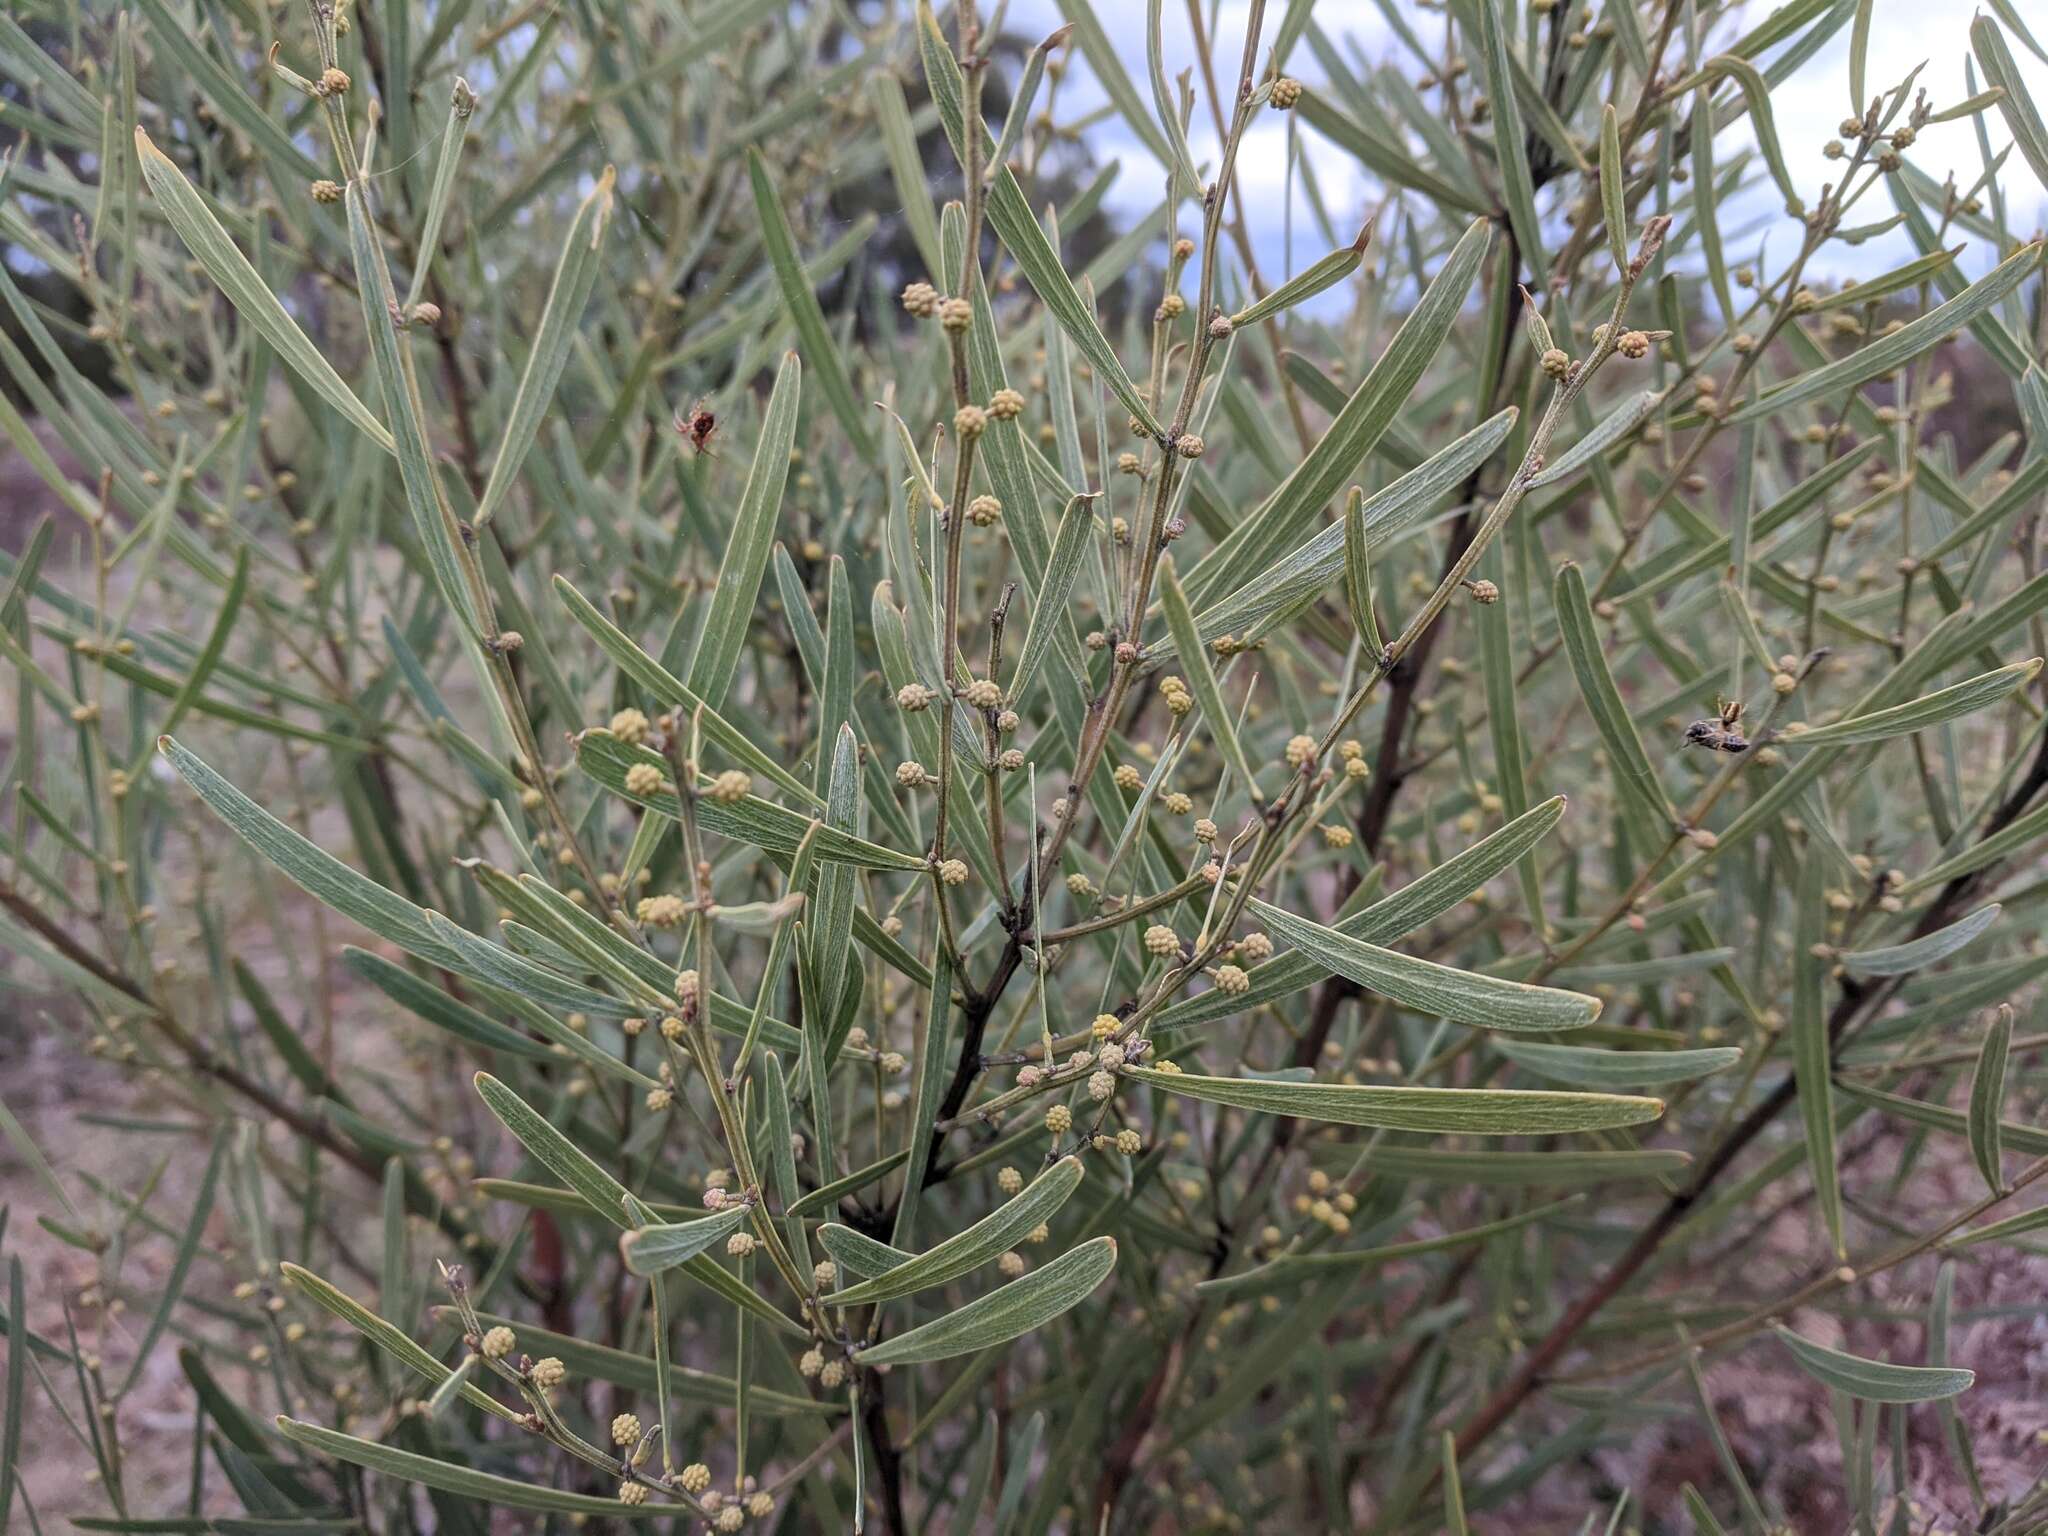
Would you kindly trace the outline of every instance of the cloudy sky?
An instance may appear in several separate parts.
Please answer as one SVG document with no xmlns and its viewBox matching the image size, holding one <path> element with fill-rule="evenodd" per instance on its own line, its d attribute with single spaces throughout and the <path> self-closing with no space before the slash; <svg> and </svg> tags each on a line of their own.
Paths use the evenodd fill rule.
<svg viewBox="0 0 2048 1536">
<path fill-rule="evenodd" d="M 1894 85 L 1921 64 L 1920 84 L 1937 110 L 1965 99 L 1970 22 L 1978 7 L 1974 0 L 1875 0 L 1868 65 L 1870 90 Z M 1849 110 L 1847 26 L 1772 97 L 1777 131 L 1792 176 L 1810 202 L 1832 168 L 1819 152 Z M 1262 113 L 1240 159 L 1240 176 L 1268 280 L 1283 266 L 1282 218 L 1289 196 L 1284 117 Z M 1385 191 L 1361 165 L 1308 130 L 1300 136 L 1334 220 L 1355 223 L 1381 201 Z M 1112 115 L 1092 127 L 1099 159 L 1121 159 L 1123 169 L 1111 200 L 1129 215 L 1148 213 L 1162 194 L 1161 174 L 1121 120 Z M 1375 0 L 1317 0 L 1316 24 L 1376 62 L 1403 56 Z M 1939 181 L 1953 171 L 1960 185 L 1976 180 L 1982 165 L 1973 125 L 1963 121 L 1929 128 L 1911 154 L 1916 164 Z M 1889 269 L 1917 254 L 1902 230 L 1857 247 L 1831 246 L 1811 270 L 1818 276 L 1864 276 Z M 1148 102 L 1143 0 L 1096 0 L 1096 8 L 1134 81 Z M 2021 236 L 2048 223 L 2048 194 L 2015 151 L 2003 172 L 2011 225 Z M 1169 77 L 1195 64 L 1182 0 L 1166 0 L 1164 35 Z M 1027 36 L 1049 32 L 1063 21 L 1057 0 L 1011 0 L 1008 25 Z M 1219 73 L 1234 71 L 1243 33 L 1246 0 L 1223 0 L 1217 47 Z M 1295 186 L 1293 264 L 1296 269 L 1322 254 L 1321 240 Z M 1061 119 L 1102 99 L 1079 61 L 1062 89 Z M 1768 219 L 1780 204 L 1774 192 L 1723 211 L 1722 228 L 1730 240 L 1747 219 Z M 2048 109 L 2048 67 L 2007 36 L 2035 98 Z M 1213 164 L 1217 145 L 1204 99 L 1197 107 L 1192 145 L 1197 160 Z M 1746 122 L 1716 140 L 1717 161 L 1724 165 L 1749 140 Z M 1894 211 L 1879 188 L 1861 203 L 1853 221 L 1878 220 Z M 2037 0 L 2015 0 L 2019 15 L 2035 15 L 2034 35 L 2048 40 L 2048 9 Z M 1315 59 L 1304 43 L 1289 68 L 1311 82 L 1317 78 Z M 1994 110 L 1985 119 L 1994 155 L 2011 138 Z M 1441 12 L 1394 0 L 1440 35 Z M 1990 252 L 1970 252 L 1962 259 L 1974 271 L 1990 265 Z M 1285 9 L 1283 0 L 1268 0 L 1268 35 Z M 1744 15 L 1752 25 L 1773 7 L 1754 3 Z M 1780 219 L 1776 243 L 1784 243 L 1788 226 Z"/>
</svg>

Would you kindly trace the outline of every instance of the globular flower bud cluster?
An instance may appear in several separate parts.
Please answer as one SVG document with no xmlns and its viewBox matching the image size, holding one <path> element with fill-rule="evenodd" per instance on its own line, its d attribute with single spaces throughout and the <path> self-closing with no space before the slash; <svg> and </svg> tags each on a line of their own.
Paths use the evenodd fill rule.
<svg viewBox="0 0 2048 1536">
<path fill-rule="evenodd" d="M 686 903 L 675 894 L 659 894 L 641 898 L 636 907 L 636 918 L 642 925 L 662 929 L 671 929 L 679 926 L 685 920 L 688 910 Z"/>
<path fill-rule="evenodd" d="M 750 776 L 740 770 L 728 770 L 717 775 L 706 791 L 709 798 L 720 803 L 733 804 L 745 799 L 752 793 L 752 782 Z"/>
</svg>

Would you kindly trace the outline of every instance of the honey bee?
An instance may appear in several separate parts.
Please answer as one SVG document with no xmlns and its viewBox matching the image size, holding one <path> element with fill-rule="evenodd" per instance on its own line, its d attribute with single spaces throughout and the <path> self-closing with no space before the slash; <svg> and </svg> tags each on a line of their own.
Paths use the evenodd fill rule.
<svg viewBox="0 0 2048 1536">
<path fill-rule="evenodd" d="M 695 450 L 700 454 L 709 451 L 711 441 L 717 429 L 717 419 L 701 398 L 687 413 L 678 413 L 674 422 L 676 432 L 689 440 Z"/>
<path fill-rule="evenodd" d="M 1722 698 L 1717 695 L 1717 718 L 1697 720 L 1688 725 L 1684 733 L 1683 745 L 1704 747 L 1713 750 L 1739 754 L 1750 749 L 1751 743 L 1738 729 L 1743 713 L 1743 703 Z"/>
</svg>

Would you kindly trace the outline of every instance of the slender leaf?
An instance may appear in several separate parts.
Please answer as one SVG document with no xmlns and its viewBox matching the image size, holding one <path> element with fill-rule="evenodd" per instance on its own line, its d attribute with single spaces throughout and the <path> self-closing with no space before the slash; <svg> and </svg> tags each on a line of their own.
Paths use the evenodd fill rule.
<svg viewBox="0 0 2048 1536">
<path fill-rule="evenodd" d="M 1253 898 L 1247 906 L 1278 934 L 1308 952 L 1318 964 L 1414 1011 L 1488 1029 L 1551 1031 L 1576 1029 L 1592 1023 L 1602 1010 L 1599 1000 L 1589 995 L 1525 984 L 1452 968 L 1389 951 Z"/>
<path fill-rule="evenodd" d="M 1988 312 L 2037 269 L 2043 248 L 2038 243 L 2022 247 L 1958 296 L 1922 314 L 1836 362 L 1805 371 L 1790 381 L 1765 391 L 1726 417 L 1731 425 L 1778 414 L 1815 399 L 1834 399 L 1881 375 L 1899 368 L 1969 325 L 1977 317 Z"/>
<path fill-rule="evenodd" d="M 742 1205 L 701 1218 L 679 1223 L 637 1227 L 620 1237 L 620 1252 L 629 1271 L 640 1276 L 656 1276 L 687 1261 L 736 1232 L 749 1219 L 750 1207 Z"/>
<path fill-rule="evenodd" d="M 785 355 L 771 394 L 745 487 L 738 503 L 688 684 L 714 711 L 723 705 L 742 651 L 779 516 L 797 424 L 802 372 L 796 353 Z"/>
<path fill-rule="evenodd" d="M 531 448 L 565 366 L 600 266 L 600 252 L 613 207 L 615 171 L 607 165 L 571 222 L 488 479 L 472 521 L 478 528 L 490 523 L 503 504 Z M 452 158 L 454 145 L 443 152 Z"/>
<path fill-rule="evenodd" d="M 1997 1008 L 1983 1041 L 1972 1082 L 1968 1113 L 1969 1142 L 1975 1163 L 1993 1194 L 2003 1193 L 2003 1123 L 2000 1117 L 2005 1095 L 2006 1073 L 2015 1014 L 2010 1005 Z"/>
<path fill-rule="evenodd" d="M 866 1367 L 926 1363 L 991 1348 L 1040 1327 L 1074 1307 L 1106 1279 L 1117 1261 L 1117 1243 L 1106 1235 L 1080 1245 L 1054 1261 L 934 1321 L 857 1352 L 856 1358 Z"/>
<path fill-rule="evenodd" d="M 1444 1134 L 1483 1135 L 1535 1135 L 1611 1129 L 1657 1119 L 1663 1112 L 1663 1102 L 1653 1098 L 1587 1093 L 1516 1090 L 1457 1089 L 1218 1078 L 1144 1068 L 1126 1068 L 1131 1078 L 1179 1095 L 1259 1112 L 1334 1123 Z"/>
<path fill-rule="evenodd" d="M 1575 563 L 1561 567 L 1555 585 L 1555 602 L 1561 638 L 1575 677 L 1606 751 L 1617 784 L 1656 826 L 1665 830 L 1677 826 L 1678 817 L 1649 762 L 1631 714 L 1624 703 L 1607 664 L 1595 626 L 1582 573 Z"/>
<path fill-rule="evenodd" d="M 1256 803 L 1264 799 L 1237 733 L 1233 714 L 1223 697 L 1186 596 L 1175 573 L 1170 556 L 1160 561 L 1158 576 L 1161 603 L 1178 656 L 1210 736 L 1223 753 L 1225 762 Z"/>
<path fill-rule="evenodd" d="M 1068 1156 L 1058 1162 L 994 1212 L 923 1253 L 861 1283 L 836 1291 L 823 1298 L 829 1304 L 849 1306 L 886 1300 L 931 1288 L 972 1271 L 1020 1243 L 1029 1232 L 1052 1217 L 1079 1186 L 1084 1171 L 1078 1158 Z"/>
<path fill-rule="evenodd" d="M 640 1226 L 633 1218 L 634 1198 L 628 1190 L 501 1081 L 487 1073 L 477 1073 L 474 1081 L 478 1092 L 492 1112 L 528 1152 L 560 1178 L 602 1216 L 625 1230 Z"/>
<path fill-rule="evenodd" d="M 1096 372 L 1145 431 L 1156 438 L 1163 436 L 1163 429 L 1116 356 L 1090 307 L 1086 304 L 1032 213 L 1020 186 L 1007 167 L 999 167 L 990 184 L 986 216 L 1028 282 Z M 967 127 L 964 88 L 958 64 L 940 32 L 928 0 L 919 0 L 917 11 L 920 51 L 930 89 L 957 158 L 964 164 Z M 987 139 L 986 126 L 978 124 L 975 129 Z M 1080 34 L 1085 48 L 1089 34 L 1084 27 Z M 1146 116 L 1139 107 L 1138 121 Z"/>
<path fill-rule="evenodd" d="M 638 1505 L 624 1505 L 615 1497 L 571 1493 L 535 1485 L 280 1416 L 276 1427 L 285 1438 L 319 1454 L 384 1475 L 500 1507 L 552 1513 L 631 1519 L 673 1516 L 683 1507 L 671 1502 L 653 1501 Z"/>
<path fill-rule="evenodd" d="M 1886 976 L 1905 974 L 1939 962 L 1970 944 L 1997 920 L 2002 908 L 1995 902 L 1933 932 L 1897 945 L 1844 953 L 1839 960 L 1848 970 L 1861 974 Z"/>
<path fill-rule="evenodd" d="M 1557 795 L 1373 905 L 1335 924 L 1331 931 L 1368 943 L 1392 940 L 1417 929 L 1469 897 L 1473 890 L 1502 872 L 1542 840 L 1563 817 L 1566 801 Z M 1231 995 L 1219 989 L 1169 1005 L 1159 1016 L 1158 1028 L 1183 1027 L 1256 1007 L 1305 988 L 1333 973 L 1332 968 L 1306 949 L 1298 949 L 1258 964 L 1248 973 L 1250 986 L 1243 994 Z"/>
<path fill-rule="evenodd" d="M 1957 1395 L 1974 1384 L 1974 1372 L 1964 1369 L 1903 1366 L 1866 1359 L 1819 1345 L 1781 1326 L 1772 1330 L 1805 1372 L 1824 1385 L 1863 1401 L 1904 1404 L 1932 1401 Z"/>
<path fill-rule="evenodd" d="M 1541 1077 L 1601 1090 L 1625 1089 L 1689 1081 L 1722 1071 L 1740 1061 L 1741 1050 L 1729 1047 L 1668 1051 L 1619 1051 L 1504 1039 L 1493 1042 L 1492 1048 L 1517 1065 Z"/>
<path fill-rule="evenodd" d="M 135 129 L 135 143 L 143 177 L 173 228 L 241 315 L 321 398 L 386 452 L 397 452 L 393 434 L 370 412 L 296 323 L 175 165 L 153 142 L 143 129 Z"/>
<path fill-rule="evenodd" d="M 831 335 L 819 301 L 803 269 L 777 187 L 758 146 L 747 147 L 747 167 L 759 223 L 783 302 L 796 328 L 800 346 L 848 440 L 864 458 L 872 460 L 876 451 L 844 358 Z"/>
</svg>

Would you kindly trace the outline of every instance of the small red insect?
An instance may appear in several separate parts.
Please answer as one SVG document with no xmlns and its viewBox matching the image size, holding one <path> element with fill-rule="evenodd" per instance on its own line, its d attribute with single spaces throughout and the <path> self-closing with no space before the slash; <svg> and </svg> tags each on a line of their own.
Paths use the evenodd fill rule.
<svg viewBox="0 0 2048 1536">
<path fill-rule="evenodd" d="M 675 419 L 675 428 L 678 433 L 688 438 L 694 449 L 700 454 L 708 451 L 718 424 L 715 416 L 701 399 L 685 414 L 679 413 Z"/>
</svg>

